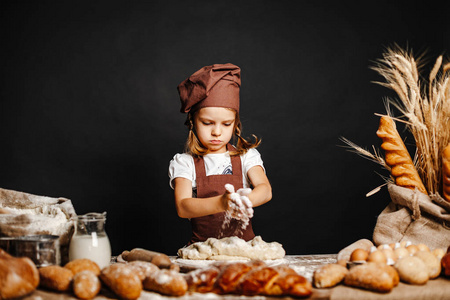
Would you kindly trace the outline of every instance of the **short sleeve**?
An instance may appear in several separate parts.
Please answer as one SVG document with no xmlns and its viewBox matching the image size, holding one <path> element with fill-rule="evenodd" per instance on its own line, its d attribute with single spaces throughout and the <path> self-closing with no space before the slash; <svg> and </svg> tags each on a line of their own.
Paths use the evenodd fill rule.
<svg viewBox="0 0 450 300">
<path fill-rule="evenodd" d="M 263 169 L 265 173 L 266 171 L 264 167 L 263 162 L 261 155 L 258 150 L 257 150 L 253 148 L 249 150 L 242 156 L 242 163 L 243 169 L 242 167 L 244 178 L 249 184 L 249 180 L 247 175 L 249 170 L 253 167 L 256 166 L 261 166 Z"/>
<path fill-rule="evenodd" d="M 176 154 L 170 162 L 169 167 L 168 174 L 170 179 L 169 182 L 170 187 L 173 189 L 173 180 L 180 177 L 185 178 L 194 182 L 195 180 L 195 171 L 194 162 L 192 156 L 188 154 L 185 153 L 181 154 Z"/>
</svg>

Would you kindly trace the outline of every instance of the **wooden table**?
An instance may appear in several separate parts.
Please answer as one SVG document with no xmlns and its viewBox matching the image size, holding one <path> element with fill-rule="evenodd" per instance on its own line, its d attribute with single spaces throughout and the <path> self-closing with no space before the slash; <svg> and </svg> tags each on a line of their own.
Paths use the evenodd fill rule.
<svg viewBox="0 0 450 300">
<path fill-rule="evenodd" d="M 366 299 L 370 300 L 374 299 L 381 300 L 413 300 L 426 299 L 435 300 L 450 299 L 450 280 L 441 277 L 434 280 L 430 280 L 426 285 L 420 286 L 401 283 L 389 293 L 382 294 L 340 285 L 329 289 L 313 289 L 313 294 L 308 299 L 339 300 Z M 275 264 L 282 263 L 286 263 L 300 274 L 310 280 L 315 269 L 325 264 L 336 262 L 337 254 L 330 254 L 328 255 L 288 255 L 282 260 L 274 262 Z M 250 297 L 246 296 L 225 295 L 190 293 L 180 297 L 167 297 L 153 292 L 143 291 L 139 300 L 164 300 L 168 299 L 189 300 L 199 299 L 200 300 L 254 300 L 277 299 L 289 300 L 294 298 L 286 297 L 274 297 L 254 296 Z M 23 300 L 64 300 L 68 299 L 73 300 L 78 299 L 71 294 L 60 294 L 37 289 L 33 294 L 23 298 Z M 112 293 L 105 288 L 103 288 L 101 293 L 94 300 L 102 300 L 117 299 Z"/>
</svg>

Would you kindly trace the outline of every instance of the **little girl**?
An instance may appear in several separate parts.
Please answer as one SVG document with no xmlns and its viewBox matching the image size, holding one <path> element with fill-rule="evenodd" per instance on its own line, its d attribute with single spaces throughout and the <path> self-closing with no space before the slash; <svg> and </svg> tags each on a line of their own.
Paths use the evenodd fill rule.
<svg viewBox="0 0 450 300">
<path fill-rule="evenodd" d="M 271 186 L 267 177 L 260 154 L 255 148 L 261 143 L 255 136 L 256 141 L 251 143 L 241 137 L 241 126 L 239 115 L 240 68 L 230 63 L 206 66 L 196 72 L 178 86 L 178 90 L 181 101 L 181 113 L 187 113 L 186 125 L 190 128 L 186 147 L 186 153 L 176 154 L 170 163 L 169 169 L 170 185 L 174 190 L 175 202 L 178 215 L 182 218 L 190 219 L 192 230 L 192 237 L 189 244 L 205 240 L 211 237 L 218 238 L 233 236 L 237 236 L 247 241 L 255 237 L 251 223 L 244 229 L 237 219 L 233 219 L 224 227 L 225 211 L 230 211 L 230 207 L 236 207 L 236 199 L 230 190 L 225 188 L 225 184 L 232 184 L 236 190 L 249 187 L 244 194 L 248 196 L 247 206 L 253 207 L 259 206 L 271 200 L 272 195 Z M 236 147 L 231 145 L 230 141 L 234 136 L 238 138 Z"/>
</svg>

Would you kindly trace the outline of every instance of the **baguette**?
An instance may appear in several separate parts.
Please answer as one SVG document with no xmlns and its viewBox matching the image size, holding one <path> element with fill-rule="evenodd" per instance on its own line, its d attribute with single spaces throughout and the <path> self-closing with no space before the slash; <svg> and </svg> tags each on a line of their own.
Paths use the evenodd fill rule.
<svg viewBox="0 0 450 300">
<path fill-rule="evenodd" d="M 444 149 L 443 153 L 442 162 L 442 167 L 443 187 L 443 198 L 448 201 L 450 201 L 450 144 Z"/>
<path fill-rule="evenodd" d="M 124 250 L 121 255 L 121 258 L 127 262 L 136 261 L 142 261 L 151 262 L 159 268 L 171 269 L 176 271 L 180 271 L 178 265 L 172 263 L 169 257 L 165 254 L 144 249 L 140 248 L 135 248 L 130 251 Z"/>
<path fill-rule="evenodd" d="M 39 275 L 38 270 L 32 260 L 26 257 L 18 258 L 11 256 L 7 252 L 0 248 L 0 299 L 10 299 L 24 296 L 34 291 L 39 284 Z"/>
<path fill-rule="evenodd" d="M 391 176 L 395 179 L 396 185 L 411 189 L 417 189 L 424 194 L 428 194 L 416 169 L 407 149 L 396 128 L 394 121 L 389 116 L 381 116 L 379 127 L 376 133 L 383 141 L 381 147 L 385 152 L 385 160 L 387 165 L 391 167 Z"/>
</svg>

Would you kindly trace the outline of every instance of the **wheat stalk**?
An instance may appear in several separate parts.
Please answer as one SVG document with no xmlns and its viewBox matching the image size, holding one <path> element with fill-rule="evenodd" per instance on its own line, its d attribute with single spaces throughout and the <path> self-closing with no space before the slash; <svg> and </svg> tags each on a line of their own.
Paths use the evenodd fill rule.
<svg viewBox="0 0 450 300">
<path fill-rule="evenodd" d="M 389 100 L 407 120 L 406 125 L 414 137 L 416 146 L 415 164 L 425 186 L 430 194 L 438 193 L 442 185 L 442 164 L 441 159 L 443 150 L 450 142 L 450 63 L 442 65 L 443 55 L 438 57 L 428 77 L 428 85 L 426 89 L 419 80 L 419 67 L 422 63 L 415 60 L 411 52 L 396 47 L 387 50 L 383 57 L 371 68 L 378 72 L 387 82 L 375 82 L 396 91 L 400 101 Z"/>
</svg>

